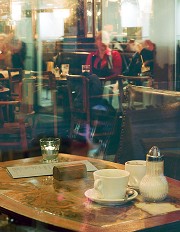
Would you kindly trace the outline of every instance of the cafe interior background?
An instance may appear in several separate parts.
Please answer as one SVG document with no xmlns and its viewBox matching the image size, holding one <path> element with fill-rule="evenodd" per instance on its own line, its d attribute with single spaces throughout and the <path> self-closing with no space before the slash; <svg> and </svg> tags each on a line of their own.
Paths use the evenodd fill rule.
<svg viewBox="0 0 180 232">
<path fill-rule="evenodd" d="M 0 23 L 0 33 L 8 33 L 12 30 L 15 32 L 16 36 L 26 42 L 28 47 L 25 68 L 28 70 L 33 70 L 34 57 L 33 52 L 34 41 L 37 41 L 38 51 L 38 56 L 40 61 L 44 50 L 53 54 L 55 51 L 55 41 L 73 41 L 73 43 L 84 42 L 89 42 L 93 41 L 96 32 L 102 29 L 108 30 L 111 34 L 116 35 L 119 42 L 126 42 L 131 38 L 141 40 L 150 39 L 156 46 L 156 60 L 155 77 L 159 80 L 168 82 L 168 88 L 175 89 L 179 88 L 178 84 L 179 66 L 179 56 L 178 54 L 180 29 L 178 24 L 180 15 L 178 15 L 180 4 L 179 0 L 173 1 L 166 1 L 160 0 L 156 1 L 150 0 L 99 0 L 86 0 L 88 1 L 76 0 L 60 1 L 54 0 L 48 1 L 44 0 L 38 1 L 13 0 L 7 1 L 1 0 Z M 73 50 L 78 50 L 75 43 Z"/>
<path fill-rule="evenodd" d="M 87 0 L 0 0 L 0 34 L 7 34 L 13 32 L 20 39 L 26 43 L 27 49 L 25 64 L 25 70 L 42 70 L 43 62 L 53 61 L 53 57 L 59 52 L 89 52 L 95 50 L 94 42 L 96 31 L 104 30 L 109 31 L 111 38 L 115 38 L 119 44 L 125 44 L 131 39 L 138 41 L 149 39 L 156 45 L 156 51 L 154 71 L 154 81 L 158 83 L 158 88 L 163 90 L 180 91 L 180 27 L 179 23 L 180 19 L 180 0 Z"/>
</svg>

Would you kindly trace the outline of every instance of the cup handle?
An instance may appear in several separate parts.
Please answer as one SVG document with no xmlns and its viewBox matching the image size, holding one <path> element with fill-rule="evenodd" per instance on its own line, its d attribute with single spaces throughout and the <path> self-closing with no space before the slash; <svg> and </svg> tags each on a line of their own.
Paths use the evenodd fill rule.
<svg viewBox="0 0 180 232">
<path fill-rule="evenodd" d="M 105 198 L 103 197 L 102 188 L 102 181 L 100 179 L 96 179 L 98 180 L 95 180 L 94 184 L 94 188 L 95 190 L 98 194 L 98 198 Z"/>
</svg>

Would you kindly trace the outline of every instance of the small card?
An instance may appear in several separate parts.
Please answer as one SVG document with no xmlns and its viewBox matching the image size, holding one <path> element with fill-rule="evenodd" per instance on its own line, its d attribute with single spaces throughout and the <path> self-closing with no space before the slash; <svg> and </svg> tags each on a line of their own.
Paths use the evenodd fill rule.
<svg viewBox="0 0 180 232">
<path fill-rule="evenodd" d="M 64 162 L 45 164 L 41 164 L 25 166 L 19 166 L 7 167 L 7 170 L 13 178 L 20 178 L 38 176 L 49 175 L 53 175 L 53 167 L 58 165 L 58 166 L 62 164 L 62 165 L 67 164 L 72 164 L 81 163 L 85 164 L 88 172 L 96 171 L 97 169 L 94 165 L 87 160 L 82 160 L 80 161 Z"/>
</svg>

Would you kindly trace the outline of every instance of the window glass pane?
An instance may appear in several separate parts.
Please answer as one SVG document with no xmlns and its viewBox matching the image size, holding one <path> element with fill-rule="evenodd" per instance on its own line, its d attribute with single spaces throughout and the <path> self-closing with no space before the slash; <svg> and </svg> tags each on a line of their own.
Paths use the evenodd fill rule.
<svg viewBox="0 0 180 232">
<path fill-rule="evenodd" d="M 61 62 L 70 64 L 70 74 L 77 75 L 81 73 L 81 65 L 86 63 L 87 54 L 96 51 L 95 36 L 98 31 L 103 30 L 107 31 L 110 36 L 110 48 L 119 52 L 123 60 L 123 67 L 129 64 L 136 50 L 130 44 L 131 42 L 140 43 L 146 41 L 146 49 L 154 45 L 153 63 L 154 61 L 153 88 L 173 90 L 180 90 L 180 0 L 80 0 L 0 0 L 0 69 L 3 70 L 9 67 L 13 67 L 12 56 L 18 47 L 18 39 L 25 44 L 26 49 L 23 61 L 23 69 L 30 71 L 43 71 L 47 70 L 47 63 L 51 65 L 53 72 L 56 65 L 61 73 Z M 48 104 L 52 107 L 52 103 L 49 98 Z"/>
<path fill-rule="evenodd" d="M 87 0 L 87 33 L 92 35 L 93 31 L 93 8 L 94 10 L 93 5 L 93 1 L 91 0 Z"/>
</svg>

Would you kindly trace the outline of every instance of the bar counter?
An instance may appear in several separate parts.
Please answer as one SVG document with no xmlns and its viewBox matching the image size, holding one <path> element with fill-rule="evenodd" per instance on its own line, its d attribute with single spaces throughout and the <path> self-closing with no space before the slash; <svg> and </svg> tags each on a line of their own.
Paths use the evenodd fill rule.
<svg viewBox="0 0 180 232">
<path fill-rule="evenodd" d="M 157 203 L 150 203 L 144 202 L 140 194 L 133 200 L 119 206 L 108 206 L 98 204 L 86 198 L 84 194 L 86 190 L 93 188 L 93 172 L 88 172 L 87 177 L 82 179 L 59 181 L 53 179 L 53 176 L 44 176 L 13 179 L 8 173 L 5 167 L 37 164 L 41 164 L 41 157 L 35 157 L 18 160 L 2 162 L 0 164 L 0 174 L 1 178 L 0 189 L 0 210 L 10 215 L 12 214 L 21 221 L 21 217 L 26 217 L 34 223 L 38 222 L 42 223 L 49 228 L 52 227 L 54 231 L 78 231 L 99 232 L 103 231 L 114 232 L 118 231 L 125 232 L 136 231 L 150 229 L 153 231 L 177 231 L 180 225 L 179 221 L 180 217 L 180 188 L 179 181 L 169 178 L 168 177 L 169 189 L 168 197 L 164 201 Z M 102 160 L 95 159 L 84 157 L 59 153 L 59 160 L 65 162 L 70 161 L 89 160 L 97 169 L 108 168 L 115 168 L 124 169 L 124 165 Z"/>
</svg>

